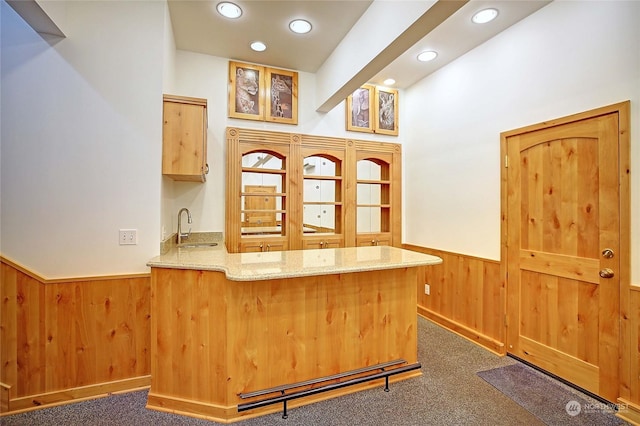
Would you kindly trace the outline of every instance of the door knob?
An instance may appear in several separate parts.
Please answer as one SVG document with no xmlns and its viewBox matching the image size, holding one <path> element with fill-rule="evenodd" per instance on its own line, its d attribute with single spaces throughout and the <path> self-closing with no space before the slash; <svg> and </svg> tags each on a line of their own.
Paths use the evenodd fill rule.
<svg viewBox="0 0 640 426">
<path fill-rule="evenodd" d="M 599 275 L 603 278 L 611 278 L 614 276 L 614 272 L 612 269 L 608 268 L 603 268 L 605 269 L 600 270 Z"/>
<path fill-rule="evenodd" d="M 608 259 L 613 257 L 614 255 L 614 254 L 613 250 L 609 248 L 605 248 L 602 252 L 602 255 L 603 257 Z"/>
</svg>

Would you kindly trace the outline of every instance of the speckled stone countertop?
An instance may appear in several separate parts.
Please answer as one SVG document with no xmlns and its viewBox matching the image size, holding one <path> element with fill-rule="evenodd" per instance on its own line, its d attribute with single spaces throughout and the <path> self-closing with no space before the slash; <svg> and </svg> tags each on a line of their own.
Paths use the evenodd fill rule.
<svg viewBox="0 0 640 426">
<path fill-rule="evenodd" d="M 190 269 L 216 271 L 224 272 L 230 281 L 251 281 L 358 272 L 432 265 L 442 263 L 442 259 L 438 257 L 403 249 L 386 246 L 356 247 L 328 249 L 300 250 L 228 254 L 223 242 L 214 247 L 171 248 L 168 252 L 150 260 L 147 265 L 153 268 Z"/>
</svg>

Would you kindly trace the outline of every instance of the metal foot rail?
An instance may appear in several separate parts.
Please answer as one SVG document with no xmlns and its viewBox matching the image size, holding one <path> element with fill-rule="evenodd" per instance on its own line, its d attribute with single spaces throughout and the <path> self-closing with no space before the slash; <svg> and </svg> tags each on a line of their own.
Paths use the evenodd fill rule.
<svg viewBox="0 0 640 426">
<path fill-rule="evenodd" d="M 406 364 L 405 360 L 400 359 L 338 374 L 310 380 L 248 393 L 243 393 L 239 395 L 242 399 L 279 392 L 280 395 L 238 405 L 238 412 L 240 412 L 262 407 L 282 402 L 283 404 L 283 419 L 288 418 L 287 407 L 287 401 L 337 389 L 374 380 L 381 378 L 385 378 L 385 392 L 389 392 L 389 376 L 395 375 L 421 368 L 421 363 L 415 363 L 387 370 L 385 369 L 395 365 Z M 363 373 L 369 372 L 379 370 L 379 372 L 334 383 L 329 383 L 319 387 L 306 389 L 289 393 L 284 393 L 288 390 L 343 378 Z"/>
</svg>

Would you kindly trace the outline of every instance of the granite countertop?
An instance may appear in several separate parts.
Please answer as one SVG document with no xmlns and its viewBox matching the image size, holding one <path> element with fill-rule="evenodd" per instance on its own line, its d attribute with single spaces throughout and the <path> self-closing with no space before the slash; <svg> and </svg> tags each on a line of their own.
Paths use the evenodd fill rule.
<svg viewBox="0 0 640 426">
<path fill-rule="evenodd" d="M 249 281 L 275 279 L 369 271 L 432 265 L 442 263 L 442 259 L 438 257 L 403 249 L 386 246 L 355 247 L 328 249 L 299 250 L 228 254 L 223 242 L 215 246 L 204 246 L 185 248 L 172 247 L 165 253 L 151 259 L 147 265 L 153 268 L 188 269 L 216 271 L 224 272 L 230 281 Z"/>
</svg>

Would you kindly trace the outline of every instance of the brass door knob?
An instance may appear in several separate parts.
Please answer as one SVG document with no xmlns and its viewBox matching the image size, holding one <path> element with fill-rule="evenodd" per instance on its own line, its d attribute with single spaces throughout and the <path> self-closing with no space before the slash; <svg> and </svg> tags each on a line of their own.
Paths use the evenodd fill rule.
<svg viewBox="0 0 640 426">
<path fill-rule="evenodd" d="M 609 248 L 605 248 L 602 252 L 602 255 L 603 257 L 608 259 L 613 257 L 614 255 L 614 254 L 613 250 Z"/>
<path fill-rule="evenodd" d="M 612 269 L 608 268 L 603 268 L 605 269 L 600 270 L 599 275 L 603 278 L 611 278 L 614 276 L 614 272 Z"/>
</svg>

